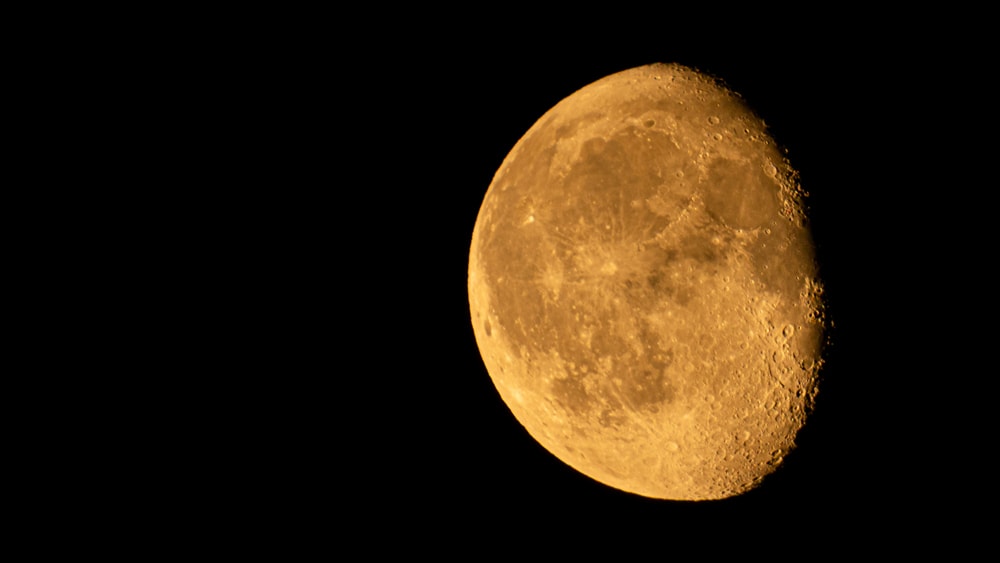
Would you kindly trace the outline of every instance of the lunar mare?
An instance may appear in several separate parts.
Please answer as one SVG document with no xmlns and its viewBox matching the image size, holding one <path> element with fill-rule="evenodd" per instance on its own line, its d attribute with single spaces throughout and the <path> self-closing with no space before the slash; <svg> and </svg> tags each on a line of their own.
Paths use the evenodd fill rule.
<svg viewBox="0 0 1000 563">
<path fill-rule="evenodd" d="M 475 224 L 469 258 L 468 285 L 471 318 L 483 361 L 501 397 L 532 437 L 569 466 L 609 486 L 648 497 L 682 500 L 722 499 L 751 489 L 783 461 L 813 404 L 821 362 L 822 291 L 796 173 L 743 99 L 713 80 L 683 66 L 658 64 L 632 69 L 603 78 L 570 95 L 544 114 L 514 146 L 491 181 Z"/>
</svg>

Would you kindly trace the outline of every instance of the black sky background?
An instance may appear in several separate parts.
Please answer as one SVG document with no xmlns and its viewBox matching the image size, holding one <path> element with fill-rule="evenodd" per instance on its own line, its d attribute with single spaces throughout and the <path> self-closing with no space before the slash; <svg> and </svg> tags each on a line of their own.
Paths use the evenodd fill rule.
<svg viewBox="0 0 1000 563">
<path fill-rule="evenodd" d="M 38 328 L 13 327 L 31 345 L 29 379 L 39 391 L 8 398 L 29 412 L 11 434 L 32 444 L 9 457 L 38 481 L 11 481 L 30 501 L 14 518 L 40 536 L 37 546 L 202 553 L 205 545 L 217 551 L 331 558 L 426 555 L 480 561 L 504 549 L 527 561 L 547 551 L 565 558 L 602 543 L 624 552 L 720 559 L 723 551 L 757 559 L 833 553 L 888 555 L 944 544 L 955 558 L 975 540 L 991 539 L 994 337 L 994 129 L 989 35 L 975 29 L 984 14 L 886 11 L 882 16 L 840 5 L 777 13 L 770 6 L 690 16 L 672 5 L 633 11 L 619 5 L 579 6 L 552 19 L 515 6 L 455 8 L 372 6 L 364 10 L 325 6 L 313 11 L 248 5 L 124 14 L 83 6 L 38 16 L 11 56 L 28 72 L 10 82 L 23 99 L 9 109 L 29 124 L 14 135 L 31 203 L 8 211 L 29 225 L 11 230 L 44 243 L 39 251 L 18 238 L 10 245 L 34 256 L 39 294 L 10 298 L 34 311 Z M 468 252 L 479 206 L 504 157 L 531 125 L 558 101 L 608 74 L 654 62 L 679 63 L 715 76 L 744 97 L 801 174 L 826 292 L 830 343 L 815 411 L 780 469 L 750 493 L 719 501 L 688 503 L 643 498 L 607 487 L 569 468 L 530 438 L 499 397 L 480 357 L 471 326 L 467 292 Z"/>
<path fill-rule="evenodd" d="M 420 548 L 452 545 L 452 538 L 468 536 L 508 545 L 504 537 L 538 537 L 549 543 L 588 537 L 588 529 L 609 541 L 644 544 L 712 529 L 734 539 L 761 530 L 801 537 L 821 546 L 853 546 L 868 538 L 883 546 L 915 541 L 980 498 L 967 444 L 953 428 L 977 428 L 976 410 L 954 407 L 969 391 L 944 295 L 957 261 L 939 233 L 957 221 L 944 194 L 962 182 L 945 174 L 955 143 L 940 127 L 964 115 L 940 81 L 938 35 L 915 33 L 884 42 L 878 25 L 819 33 L 782 29 L 747 40 L 738 32 L 721 41 L 648 33 L 621 42 L 582 31 L 552 42 L 542 27 L 516 33 L 472 25 L 459 31 L 415 27 L 404 34 L 370 34 L 365 44 L 321 31 L 287 30 L 239 54 L 237 103 L 222 99 L 219 106 L 246 108 L 225 119 L 244 152 L 234 160 L 251 189 L 236 188 L 228 215 L 245 228 L 235 236 L 239 264 L 253 264 L 253 305 L 236 316 L 254 336 L 244 350 L 255 376 L 242 381 L 244 428 L 218 456 L 256 463 L 245 480 L 258 484 L 233 510 L 310 535 L 335 527 L 340 538 L 361 530 L 380 530 L 388 541 L 417 537 Z M 617 491 L 579 474 L 545 451 L 521 427 L 498 396 L 479 356 L 469 315 L 466 281 L 469 245 L 479 206 L 502 159 L 534 121 L 561 99 L 607 74 L 654 62 L 681 63 L 717 77 L 739 94 L 764 121 L 801 176 L 818 253 L 832 328 L 817 406 L 782 468 L 748 494 L 720 501 L 693 503 L 655 500 Z M 767 552 L 771 535 L 759 535 L 749 547 Z"/>
<path fill-rule="evenodd" d="M 430 48 L 374 64 L 375 89 L 390 88 L 367 116 L 374 131 L 366 150 L 378 155 L 378 172 L 362 185 L 367 209 L 359 209 L 354 219 L 370 227 L 354 237 L 376 241 L 374 274 L 358 281 L 378 288 L 389 307 L 373 306 L 372 335 L 381 347 L 359 364 L 375 410 L 350 427 L 374 456 L 355 460 L 358 470 L 374 480 L 369 491 L 389 520 L 436 522 L 449 527 L 501 522 L 516 528 L 534 521 L 651 528 L 700 523 L 767 523 L 781 530 L 822 530 L 817 541 L 835 543 L 841 538 L 883 537 L 885 523 L 935 511 L 946 495 L 927 485 L 941 476 L 944 458 L 925 452 L 936 423 L 913 416 L 915 395 L 932 363 L 920 358 L 930 336 L 917 328 L 914 306 L 927 276 L 914 286 L 910 263 L 926 252 L 926 232 L 912 228 L 926 203 L 919 200 L 923 151 L 913 151 L 913 135 L 921 132 L 906 103 L 923 64 L 903 46 L 877 50 L 834 35 L 829 38 L 725 47 L 646 41 L 641 47 L 610 49 L 584 42 L 550 50 L 489 51 L 479 40 Z M 710 73 L 737 91 L 764 120 L 799 172 L 806 192 L 833 326 L 817 408 L 783 467 L 756 490 L 736 498 L 697 504 L 646 499 L 608 488 L 568 468 L 533 441 L 499 399 L 478 354 L 469 318 L 466 288 L 468 247 L 478 208 L 496 169 L 515 142 L 552 105 L 586 84 L 614 72 L 652 62 L 676 62 Z M 458 55 L 467 49 L 483 49 L 470 59 Z M 928 314 L 936 305 L 925 302 L 919 309 Z"/>
</svg>

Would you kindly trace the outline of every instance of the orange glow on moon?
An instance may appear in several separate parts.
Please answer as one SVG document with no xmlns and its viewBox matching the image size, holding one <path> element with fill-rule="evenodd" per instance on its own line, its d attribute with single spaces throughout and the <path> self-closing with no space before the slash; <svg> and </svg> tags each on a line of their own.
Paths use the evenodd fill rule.
<svg viewBox="0 0 1000 563">
<path fill-rule="evenodd" d="M 710 78 L 680 65 L 652 65 L 619 72 L 583 87 L 546 112 L 515 145 L 494 176 L 478 214 L 469 255 L 468 289 L 471 317 L 480 353 L 498 392 L 517 419 L 541 445 L 571 467 L 606 485 L 643 496 L 681 500 L 716 500 L 749 491 L 783 462 L 817 395 L 823 331 L 822 290 L 797 175 L 763 125 L 738 96 Z"/>
</svg>

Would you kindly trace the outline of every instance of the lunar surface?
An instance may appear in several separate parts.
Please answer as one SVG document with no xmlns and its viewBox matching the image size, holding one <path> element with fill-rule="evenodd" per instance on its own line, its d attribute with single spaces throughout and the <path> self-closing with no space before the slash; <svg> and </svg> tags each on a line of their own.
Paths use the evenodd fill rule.
<svg viewBox="0 0 1000 563">
<path fill-rule="evenodd" d="M 568 96 L 541 117 L 515 145 L 495 175 L 482 203 L 472 237 L 468 276 L 471 318 L 482 358 L 500 396 L 530 435 L 566 464 L 603 484 L 648 497 L 681 500 L 721 499 L 750 490 L 783 462 L 815 401 L 823 335 L 822 290 L 796 172 L 743 100 L 718 82 L 684 66 L 658 64 L 628 70 L 603 78 Z"/>
</svg>

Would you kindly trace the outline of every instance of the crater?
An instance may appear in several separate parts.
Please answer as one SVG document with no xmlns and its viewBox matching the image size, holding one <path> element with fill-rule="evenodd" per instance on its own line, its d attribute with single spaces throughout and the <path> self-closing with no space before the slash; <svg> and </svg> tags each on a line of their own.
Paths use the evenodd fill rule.
<svg viewBox="0 0 1000 563">
<path fill-rule="evenodd" d="M 633 380 L 633 384 L 628 391 L 627 396 L 631 403 L 639 408 L 671 401 L 675 394 L 675 389 L 666 379 L 663 371 L 656 369 L 647 369 L 642 371 L 638 377 Z"/>
<path fill-rule="evenodd" d="M 609 408 L 605 408 L 600 413 L 598 417 L 598 423 L 605 428 L 620 427 L 625 422 L 626 418 L 624 414 L 620 411 Z"/>
<path fill-rule="evenodd" d="M 748 162 L 726 159 L 717 159 L 708 168 L 707 178 L 702 182 L 707 213 L 717 220 L 731 227 L 739 229 L 751 229 L 761 226 L 775 216 L 778 211 L 778 187 L 773 178 L 769 178 L 761 167 L 752 165 Z"/>
<path fill-rule="evenodd" d="M 717 262 L 723 258 L 723 250 L 718 244 L 714 243 L 711 237 L 706 234 L 693 234 L 685 237 L 682 241 L 680 247 L 686 257 L 702 263 Z"/>
<path fill-rule="evenodd" d="M 568 376 L 567 377 L 554 379 L 551 385 L 552 389 L 552 396 L 560 406 L 575 413 L 581 413 L 586 412 L 589 408 L 591 399 L 584 386 L 581 377 Z"/>
</svg>

